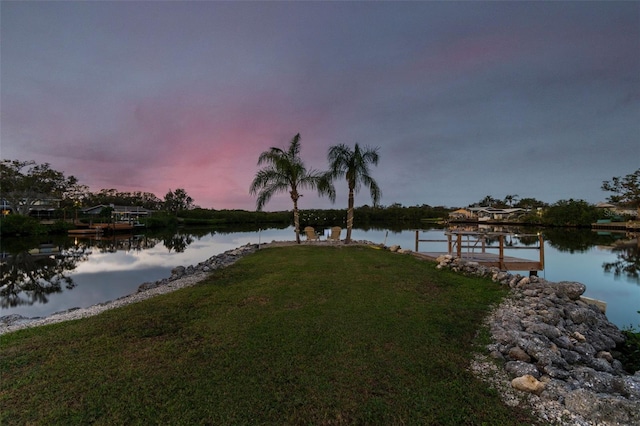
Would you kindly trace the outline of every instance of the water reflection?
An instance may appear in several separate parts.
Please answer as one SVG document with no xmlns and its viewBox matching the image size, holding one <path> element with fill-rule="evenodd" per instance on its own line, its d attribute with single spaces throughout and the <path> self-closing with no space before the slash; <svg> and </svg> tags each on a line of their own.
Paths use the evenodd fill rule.
<svg viewBox="0 0 640 426">
<path fill-rule="evenodd" d="M 62 293 L 64 289 L 70 290 L 78 286 L 73 277 L 80 264 L 89 260 L 93 254 L 94 261 L 98 254 L 137 253 L 156 248 L 164 248 L 170 253 L 182 253 L 197 239 L 216 233 L 210 229 L 192 229 L 188 231 L 152 232 L 137 235 L 127 234 L 77 236 L 73 237 L 58 236 L 44 242 L 31 238 L 6 238 L 0 241 L 0 309 L 4 309 L 48 303 L 50 294 Z"/>
<path fill-rule="evenodd" d="M 625 237 L 625 233 L 601 232 L 595 232 L 589 229 L 546 228 L 543 232 L 545 238 L 551 246 L 563 252 L 576 253 L 583 253 L 596 246 L 606 246 L 611 245 L 617 240 Z"/>
<path fill-rule="evenodd" d="M 64 309 L 104 302 L 134 292 L 139 284 L 167 277 L 174 266 L 196 264 L 211 256 L 247 243 L 268 242 L 275 240 L 294 240 L 293 228 L 272 228 L 265 230 L 244 227 L 237 229 L 189 229 L 176 232 L 148 232 L 138 235 L 92 236 L 83 238 L 55 237 L 46 241 L 7 238 L 0 240 L 1 264 L 0 299 L 0 316 L 15 313 L 28 316 L 49 314 Z M 496 232 L 505 234 L 505 246 L 516 245 L 534 246 L 538 244 L 537 233 L 543 234 L 547 246 L 544 276 L 552 281 L 575 280 L 586 283 L 592 297 L 610 302 L 612 316 L 619 315 L 618 323 L 628 324 L 628 312 L 638 312 L 637 300 L 640 266 L 640 247 L 636 236 L 623 233 L 600 233 L 589 230 L 541 229 L 530 227 L 475 227 L 465 230 L 485 233 L 490 244 L 498 242 Z M 354 229 L 353 238 L 414 249 L 415 244 L 415 229 L 400 231 L 383 228 Z M 442 240 L 446 229 L 442 227 L 423 229 L 434 239 Z M 446 251 L 446 243 L 429 243 L 422 251 Z"/>
<path fill-rule="evenodd" d="M 194 241 L 190 234 L 183 234 L 178 233 L 167 237 L 163 240 L 164 246 L 168 248 L 170 252 L 172 251 L 179 253 L 184 252 L 187 247 Z"/>
<path fill-rule="evenodd" d="M 33 240 L 26 240 L 3 241 L 2 256 L 0 263 L 0 309 L 48 303 L 50 294 L 60 293 L 65 289 L 70 290 L 76 287 L 72 274 L 82 262 L 88 261 L 92 253 L 115 253 L 119 251 L 138 252 L 153 248 L 162 242 L 169 251 L 182 252 L 193 240 L 190 234 L 175 234 L 171 233 L 152 237 L 145 235 L 129 235 L 91 236 L 68 238 L 58 238 L 56 243 L 49 242 L 35 245 Z"/>
<path fill-rule="evenodd" d="M 637 233 L 623 231 L 617 232 L 606 232 L 587 230 L 580 230 L 553 229 L 544 231 L 549 244 L 560 251 L 565 251 L 571 253 L 584 253 L 595 247 L 608 251 L 616 255 L 616 260 L 603 262 L 602 267 L 605 273 L 611 273 L 617 278 L 624 276 L 632 282 L 640 284 L 640 241 Z"/>
<path fill-rule="evenodd" d="M 145 235 L 117 235 L 107 236 L 90 236 L 74 237 L 72 247 L 95 251 L 102 253 L 115 253 L 118 251 L 140 251 L 155 247 L 162 240 L 157 238 L 150 238 Z"/>
<path fill-rule="evenodd" d="M 635 241 L 631 240 L 626 244 L 619 244 L 612 248 L 612 252 L 616 254 L 618 260 L 611 262 L 607 262 L 603 263 L 604 272 L 611 273 L 617 278 L 624 275 L 628 278 L 633 280 L 638 284 L 640 284 L 640 250 L 639 241 L 636 237 Z"/>
<path fill-rule="evenodd" d="M 23 305 L 32 305 L 36 303 L 47 303 L 49 294 L 62 292 L 63 286 L 67 289 L 73 289 L 76 285 L 68 272 L 75 269 L 78 263 L 88 259 L 88 254 L 85 249 L 79 248 L 61 251 L 57 246 L 44 245 L 36 249 L 9 254 L 5 252 L 1 263 L 0 290 L 0 307 L 5 308 Z"/>
</svg>

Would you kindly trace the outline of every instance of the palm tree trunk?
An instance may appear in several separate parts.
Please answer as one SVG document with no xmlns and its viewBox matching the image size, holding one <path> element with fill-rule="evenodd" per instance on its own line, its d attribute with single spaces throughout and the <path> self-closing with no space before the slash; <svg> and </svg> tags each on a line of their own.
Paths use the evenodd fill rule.
<svg viewBox="0 0 640 426">
<path fill-rule="evenodd" d="M 347 232 L 345 242 L 348 245 L 351 241 L 351 237 L 354 215 L 354 190 L 350 188 L 349 193 L 348 199 L 347 222 Z"/>
<path fill-rule="evenodd" d="M 294 216 L 294 224 L 296 239 L 296 243 L 299 244 L 301 243 L 300 237 L 299 220 L 299 213 L 296 199 L 295 198 L 293 202 L 294 204 L 294 208 L 293 212 Z"/>
</svg>

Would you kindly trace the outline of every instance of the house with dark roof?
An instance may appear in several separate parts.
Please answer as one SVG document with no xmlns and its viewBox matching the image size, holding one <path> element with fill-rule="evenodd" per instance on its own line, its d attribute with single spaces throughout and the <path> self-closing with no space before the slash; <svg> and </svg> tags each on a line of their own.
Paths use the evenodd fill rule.
<svg viewBox="0 0 640 426">
<path fill-rule="evenodd" d="M 104 205 L 102 204 L 82 209 L 82 213 L 86 215 L 93 215 L 98 216 L 106 209 L 111 208 L 111 217 L 116 222 L 129 222 L 127 223 L 135 222 L 141 218 L 149 216 L 152 212 L 151 210 L 138 206 L 130 206 Z"/>
</svg>

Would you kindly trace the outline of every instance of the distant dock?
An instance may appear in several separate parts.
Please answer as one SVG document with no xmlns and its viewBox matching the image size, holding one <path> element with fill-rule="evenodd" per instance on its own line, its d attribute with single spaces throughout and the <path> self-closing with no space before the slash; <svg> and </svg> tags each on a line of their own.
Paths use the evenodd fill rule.
<svg viewBox="0 0 640 426">
<path fill-rule="evenodd" d="M 603 220 L 591 224 L 592 229 L 605 230 L 617 230 L 630 231 L 635 232 L 640 231 L 640 221 L 616 222 L 612 222 L 607 220 Z"/>
<path fill-rule="evenodd" d="M 536 246 L 514 245 L 511 241 L 507 244 L 505 238 L 511 234 L 503 233 L 491 233 L 460 231 L 451 231 L 445 232 L 446 239 L 437 240 L 429 239 L 420 239 L 420 231 L 416 230 L 415 251 L 421 256 L 434 261 L 440 256 L 448 254 L 468 261 L 472 261 L 488 267 L 495 267 L 505 271 L 509 270 L 518 271 L 529 271 L 531 275 L 537 275 L 537 271 L 544 270 L 544 242 L 541 234 L 520 234 L 515 237 L 529 237 L 536 241 Z M 419 252 L 419 242 L 438 242 L 447 243 L 447 252 Z M 505 250 L 526 250 L 538 252 L 537 260 L 528 259 L 505 255 Z M 499 245 L 493 245 L 496 241 Z"/>
<path fill-rule="evenodd" d="M 67 231 L 71 235 L 86 235 L 108 233 L 126 232 L 130 232 L 138 227 L 134 224 L 128 223 L 96 223 L 94 224 L 86 225 L 83 227 Z"/>
</svg>

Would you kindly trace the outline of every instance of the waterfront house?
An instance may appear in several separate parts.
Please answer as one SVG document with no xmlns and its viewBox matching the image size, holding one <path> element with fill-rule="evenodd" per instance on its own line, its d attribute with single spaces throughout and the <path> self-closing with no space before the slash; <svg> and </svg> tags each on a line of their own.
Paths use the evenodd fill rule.
<svg viewBox="0 0 640 426">
<path fill-rule="evenodd" d="M 463 220 L 472 219 L 475 217 L 474 213 L 467 209 L 463 208 L 462 208 L 460 209 L 459 209 L 449 213 L 449 219 L 452 220 Z"/>
<path fill-rule="evenodd" d="M 128 223 L 137 222 L 142 217 L 146 217 L 150 215 L 152 211 L 139 206 L 128 206 L 106 205 L 102 205 L 93 206 L 82 210 L 82 213 L 86 215 L 93 215 L 97 216 L 101 214 L 104 209 L 111 208 L 111 217 L 116 222 L 124 222 Z"/>
<path fill-rule="evenodd" d="M 640 207 L 636 208 L 625 206 L 623 206 L 611 203 L 606 203 L 602 202 L 595 205 L 597 208 L 605 210 L 607 216 L 621 220 L 621 217 L 626 216 L 634 217 L 638 217 Z"/>
<path fill-rule="evenodd" d="M 32 200 L 23 199 L 15 209 L 8 200 L 2 199 L 0 202 L 0 208 L 3 215 L 19 212 L 21 206 L 23 212 L 25 206 L 29 203 L 28 214 L 29 216 L 41 219 L 52 219 L 55 215 L 55 211 L 60 207 L 60 199 L 50 198 L 46 196 L 41 196 L 43 197 L 35 200 L 31 199 Z"/>
</svg>

